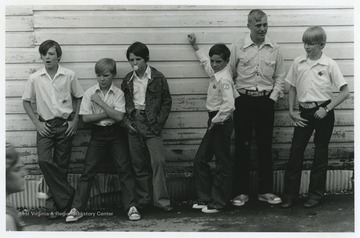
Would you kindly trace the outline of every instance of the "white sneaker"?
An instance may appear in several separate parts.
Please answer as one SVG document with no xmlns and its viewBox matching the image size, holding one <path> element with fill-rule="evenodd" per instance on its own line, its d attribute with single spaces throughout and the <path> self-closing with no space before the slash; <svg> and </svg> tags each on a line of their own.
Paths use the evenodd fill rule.
<svg viewBox="0 0 360 238">
<path fill-rule="evenodd" d="M 208 206 L 204 206 L 206 207 L 203 207 L 201 211 L 204 213 L 213 214 L 211 213 L 216 213 L 220 212 L 220 210 L 215 208 L 209 208 Z"/>
<path fill-rule="evenodd" d="M 258 196 L 258 200 L 261 201 L 268 202 L 270 204 L 278 204 L 282 202 L 281 198 L 271 193 L 267 193 L 265 194 L 259 194 Z"/>
<path fill-rule="evenodd" d="M 75 222 L 79 220 L 79 219 L 83 217 L 83 213 L 78 211 L 76 208 L 72 208 L 70 212 L 68 214 L 66 218 L 66 222 Z"/>
<path fill-rule="evenodd" d="M 232 204 L 235 206 L 242 206 L 249 200 L 249 196 L 244 194 L 240 194 L 242 195 L 239 195 L 232 200 Z"/>
<path fill-rule="evenodd" d="M 204 209 L 202 208 L 207 207 L 207 203 L 203 202 L 198 202 L 194 204 L 193 204 L 192 208 L 195 209 Z"/>
<path fill-rule="evenodd" d="M 137 207 L 134 206 L 130 207 L 130 208 L 127 215 L 128 215 L 129 220 L 134 221 L 136 221 L 141 219 L 141 215 L 140 214 L 136 208 Z"/>
</svg>

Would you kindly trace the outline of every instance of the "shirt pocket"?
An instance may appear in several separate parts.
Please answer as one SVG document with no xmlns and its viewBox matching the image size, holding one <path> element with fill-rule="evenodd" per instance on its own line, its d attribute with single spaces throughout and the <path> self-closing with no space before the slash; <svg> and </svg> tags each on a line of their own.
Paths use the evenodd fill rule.
<svg viewBox="0 0 360 238">
<path fill-rule="evenodd" d="M 251 58 L 244 57 L 240 57 L 242 58 L 239 58 L 238 67 L 240 68 L 240 72 L 244 73 L 245 74 L 251 74 L 252 70 L 251 63 Z"/>
<path fill-rule="evenodd" d="M 271 60 L 263 59 L 262 65 L 263 73 L 267 78 L 271 79 L 273 77 L 275 70 L 276 61 Z"/>
</svg>

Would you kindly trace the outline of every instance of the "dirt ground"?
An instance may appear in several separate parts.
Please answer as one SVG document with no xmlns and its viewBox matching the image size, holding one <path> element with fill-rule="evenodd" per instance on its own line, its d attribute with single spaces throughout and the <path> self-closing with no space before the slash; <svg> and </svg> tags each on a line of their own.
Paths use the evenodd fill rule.
<svg viewBox="0 0 360 238">
<path fill-rule="evenodd" d="M 232 207 L 220 213 L 212 214 L 204 214 L 198 211 L 192 209 L 189 203 L 179 204 L 175 206 L 176 211 L 173 213 L 165 213 L 155 208 L 148 209 L 142 212 L 142 219 L 139 221 L 129 221 L 122 209 L 118 208 L 111 210 L 87 211 L 85 217 L 75 223 L 65 223 L 65 217 L 54 220 L 50 220 L 45 212 L 37 211 L 22 211 L 23 217 L 26 226 L 25 231 L 117 231 L 164 232 L 162 231 L 173 232 L 351 232 L 355 232 L 354 215 L 354 194 L 325 195 L 322 203 L 317 207 L 310 209 L 303 208 L 303 201 L 301 201 L 293 207 L 289 209 L 283 209 L 277 205 L 271 205 L 266 203 L 260 202 L 253 198 L 243 207 L 236 208 Z"/>
</svg>

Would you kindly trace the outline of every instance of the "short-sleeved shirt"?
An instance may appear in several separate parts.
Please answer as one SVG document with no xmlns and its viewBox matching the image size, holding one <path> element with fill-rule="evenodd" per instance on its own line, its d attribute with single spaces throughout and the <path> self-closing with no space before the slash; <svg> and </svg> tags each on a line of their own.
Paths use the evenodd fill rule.
<svg viewBox="0 0 360 238">
<path fill-rule="evenodd" d="M 222 123 L 230 117 L 232 112 L 235 108 L 234 102 L 235 104 L 234 94 L 235 92 L 235 96 L 239 96 L 235 89 L 230 69 L 227 65 L 224 69 L 215 73 L 211 66 L 209 58 L 202 50 L 197 50 L 196 54 L 201 64 L 210 78 L 210 81 L 207 93 L 206 108 L 210 111 L 219 111 L 216 115 L 212 120 L 213 123 Z"/>
<path fill-rule="evenodd" d="M 295 59 L 287 75 L 286 80 L 290 85 L 296 88 L 297 96 L 299 102 L 321 102 L 329 100 L 332 98 L 332 85 L 334 85 L 339 91 L 342 86 L 347 84 L 336 62 L 328 57 L 322 52 L 322 56 L 317 61 L 310 63 L 307 59 L 307 55 L 300 56 Z"/>
<path fill-rule="evenodd" d="M 84 92 L 74 72 L 59 65 L 53 80 L 47 72 L 45 67 L 34 73 L 30 76 L 26 84 L 22 99 L 26 101 L 36 101 L 37 110 L 37 114 L 46 120 L 49 120 L 57 117 L 67 119 L 73 111 L 72 97 L 79 98 L 83 96 Z"/>
<path fill-rule="evenodd" d="M 282 97 L 284 88 L 285 87 L 284 80 L 286 75 L 283 61 L 283 57 L 281 53 L 278 45 L 274 43 L 266 36 L 264 41 L 259 48 L 252 40 L 249 33 L 245 38 L 239 40 L 231 45 L 230 50 L 231 52 L 229 64 L 235 78 L 235 85 L 236 89 L 241 89 L 263 91 L 272 91 L 270 98 L 277 102 L 278 97 Z"/>
<path fill-rule="evenodd" d="M 149 80 L 151 80 L 151 70 L 149 66 L 147 66 L 147 68 L 142 78 L 139 78 L 135 72 L 134 70 L 134 72 L 131 79 L 129 80 L 133 80 L 134 90 L 133 96 L 134 104 L 136 109 L 144 110 L 145 108 L 145 99 L 146 95 L 147 87 Z"/>
<path fill-rule="evenodd" d="M 91 96 L 95 93 L 99 95 L 102 100 L 109 106 L 120 112 L 125 113 L 125 99 L 123 91 L 119 88 L 112 84 L 109 89 L 108 92 L 104 95 L 101 90 L 98 83 L 88 89 L 85 93 L 82 100 L 79 115 L 86 115 L 99 114 L 105 112 L 99 105 L 91 101 Z M 104 126 L 108 126 L 113 124 L 117 121 L 111 118 L 107 118 L 93 124 Z"/>
</svg>

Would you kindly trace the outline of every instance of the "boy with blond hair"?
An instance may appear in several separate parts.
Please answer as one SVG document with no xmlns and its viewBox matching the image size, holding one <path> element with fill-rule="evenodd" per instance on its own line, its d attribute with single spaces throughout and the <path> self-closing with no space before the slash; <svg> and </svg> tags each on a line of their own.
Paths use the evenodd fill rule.
<svg viewBox="0 0 360 238">
<path fill-rule="evenodd" d="M 281 206 L 285 208 L 291 207 L 298 196 L 300 185 L 302 170 L 302 165 L 304 158 L 304 151 L 313 132 L 315 131 L 314 138 L 315 150 L 313 162 L 311 171 L 308 198 L 303 206 L 306 208 L 311 208 L 319 204 L 325 192 L 326 178 L 328 159 L 328 148 L 334 125 L 334 108 L 345 100 L 349 96 L 349 92 L 347 84 L 336 62 L 328 57 L 322 52 L 326 43 L 326 32 L 319 26 L 314 26 L 308 28 L 304 33 L 302 38 L 306 55 L 300 56 L 295 59 L 287 75 L 286 80 L 290 85 L 289 98 L 289 114 L 295 125 L 290 155 L 285 174 L 284 200 Z M 332 86 L 335 86 L 340 92 L 337 97 L 332 97 Z M 299 103 L 299 111 L 295 111 L 295 107 L 296 99 Z"/>
<path fill-rule="evenodd" d="M 95 176 L 98 170 L 99 165 L 104 158 L 111 156 L 120 179 L 121 183 L 122 200 L 124 204 L 124 209 L 127 213 L 129 220 L 139 220 L 141 217 L 136 207 L 137 203 L 135 192 L 135 183 L 132 171 L 126 130 L 121 127 L 121 123 L 124 117 L 125 111 L 125 100 L 123 91 L 113 84 L 113 78 L 117 75 L 116 63 L 113 59 L 107 58 L 103 58 L 98 61 L 95 66 L 95 71 L 98 83 L 88 89 L 85 93 L 81 104 L 80 113 L 84 122 L 92 124 L 92 129 L 90 142 L 86 153 L 83 172 L 78 183 L 71 211 L 66 218 L 66 222 L 75 222 L 83 217 L 83 212 L 86 207 Z"/>
</svg>

